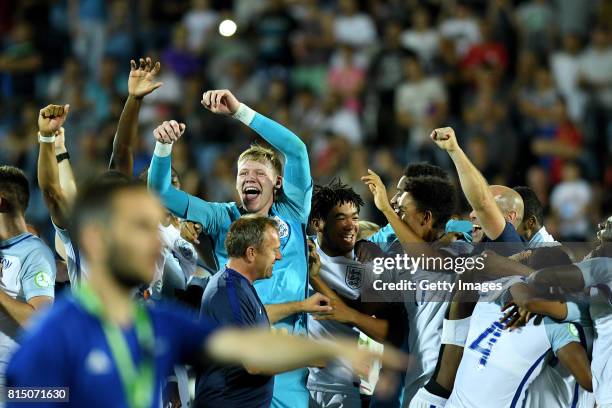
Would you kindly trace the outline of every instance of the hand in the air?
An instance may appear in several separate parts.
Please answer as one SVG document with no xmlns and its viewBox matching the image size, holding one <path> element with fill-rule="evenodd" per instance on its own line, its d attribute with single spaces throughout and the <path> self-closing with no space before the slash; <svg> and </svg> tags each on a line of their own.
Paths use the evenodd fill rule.
<svg viewBox="0 0 612 408">
<path fill-rule="evenodd" d="M 141 98 L 163 85 L 163 82 L 156 82 L 156 76 L 160 69 L 160 63 L 156 62 L 154 65 L 151 59 L 147 57 L 146 59 L 140 58 L 138 67 L 134 60 L 130 60 L 131 68 L 128 81 L 128 91 L 129 95 L 137 98 Z"/>
<path fill-rule="evenodd" d="M 69 105 L 54 105 L 52 104 L 47 106 L 39 111 L 38 124 L 39 132 L 44 136 L 52 136 L 60 129 L 66 120 L 69 109 Z"/>
<path fill-rule="evenodd" d="M 207 109 L 214 113 L 228 115 L 232 115 L 236 113 L 240 105 L 240 103 L 229 90 L 211 90 L 205 92 L 202 96 L 201 104 Z"/>
<path fill-rule="evenodd" d="M 186 126 L 185 124 L 176 122 L 174 119 L 170 121 L 165 121 L 155 129 L 153 133 L 156 141 L 164 144 L 168 144 L 176 142 L 182 135 L 184 133 Z"/>
<path fill-rule="evenodd" d="M 431 134 L 430 137 L 440 148 L 449 152 L 449 153 L 455 151 L 459 149 L 459 147 L 454 130 L 449 127 L 435 129 Z"/>
<path fill-rule="evenodd" d="M 368 175 L 362 177 L 361 180 L 365 183 L 372 193 L 374 197 L 374 201 L 376 206 L 379 210 L 384 212 L 388 210 L 393 211 L 391 206 L 387 195 L 386 188 L 383 183 L 380 177 L 372 170 L 368 169 Z"/>
</svg>

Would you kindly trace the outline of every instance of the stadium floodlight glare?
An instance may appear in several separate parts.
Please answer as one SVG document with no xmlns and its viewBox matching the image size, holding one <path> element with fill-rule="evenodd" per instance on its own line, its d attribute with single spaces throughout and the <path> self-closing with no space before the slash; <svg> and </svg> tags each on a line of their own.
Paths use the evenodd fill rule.
<svg viewBox="0 0 612 408">
<path fill-rule="evenodd" d="M 233 20 L 229 19 L 224 19 L 219 25 L 219 32 L 222 36 L 229 37 L 235 34 L 237 30 L 237 25 Z"/>
</svg>

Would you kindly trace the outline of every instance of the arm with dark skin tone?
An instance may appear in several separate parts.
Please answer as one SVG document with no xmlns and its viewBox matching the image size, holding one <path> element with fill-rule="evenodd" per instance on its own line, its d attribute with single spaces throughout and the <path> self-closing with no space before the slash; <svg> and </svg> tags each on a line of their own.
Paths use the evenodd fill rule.
<svg viewBox="0 0 612 408">
<path fill-rule="evenodd" d="M 388 320 L 375 318 L 365 312 L 362 308 L 361 302 L 355 302 L 344 298 L 339 295 L 328 286 L 319 275 L 321 265 L 314 243 L 308 242 L 309 249 L 310 279 L 310 283 L 315 290 L 324 295 L 330 299 L 331 310 L 325 313 L 324 312 L 318 313 L 314 316 L 314 320 L 332 320 L 353 325 L 370 337 L 376 341 L 382 342 L 386 339 L 389 329 Z"/>
<path fill-rule="evenodd" d="M 580 386 L 588 392 L 593 392 L 591 367 L 587 353 L 583 346 L 577 342 L 571 342 L 556 352 L 559 360 L 572 374 Z"/>
<path fill-rule="evenodd" d="M 525 283 L 517 283 L 510 288 L 510 292 L 512 296 L 512 301 L 504 307 L 503 311 L 508 311 L 500 321 L 505 324 L 506 328 L 513 329 L 524 326 L 527 322 L 537 315 L 545 315 L 557 320 L 566 320 L 568 311 L 567 304 L 564 302 L 543 298 L 541 297 Z"/>
<path fill-rule="evenodd" d="M 368 170 L 368 174 L 360 179 L 367 185 L 373 195 L 374 201 L 376 206 L 385 216 L 395 233 L 404 250 L 408 252 L 422 254 L 431 258 L 439 257 L 440 253 L 433 248 L 414 232 L 400 217 L 394 210 L 389 201 L 385 187 L 379 176 L 371 170 Z M 431 215 L 428 211 L 428 216 L 431 217 Z"/>
<path fill-rule="evenodd" d="M 138 140 L 138 117 L 142 101 L 144 97 L 162 85 L 162 82 L 156 82 L 156 76 L 159 72 L 160 66 L 159 62 L 153 63 L 150 58 L 142 59 L 141 57 L 139 67 L 134 60 L 131 60 L 131 69 L 128 82 L 128 97 L 120 117 L 115 137 L 113 141 L 113 148 L 108 169 L 116 170 L 130 177 L 133 175 L 133 156 L 136 144 Z"/>
</svg>

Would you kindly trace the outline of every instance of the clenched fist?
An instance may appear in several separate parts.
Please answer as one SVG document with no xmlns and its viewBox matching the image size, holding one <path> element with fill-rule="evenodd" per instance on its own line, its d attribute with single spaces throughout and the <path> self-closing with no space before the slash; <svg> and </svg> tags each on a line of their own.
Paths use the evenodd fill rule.
<svg viewBox="0 0 612 408">
<path fill-rule="evenodd" d="M 165 121 L 155 129 L 153 133 L 156 141 L 164 144 L 168 144 L 176 142 L 182 135 L 184 133 L 186 126 L 184 123 L 179 123 L 174 120 L 169 121 Z"/>
<path fill-rule="evenodd" d="M 454 130 L 449 127 L 435 129 L 430 136 L 433 141 L 442 149 L 448 151 L 449 153 L 458 150 L 459 147 Z"/>
<path fill-rule="evenodd" d="M 236 113 L 240 105 L 240 103 L 229 90 L 211 90 L 204 93 L 202 97 L 201 104 L 207 109 L 214 113 L 228 115 L 232 115 Z"/>
<path fill-rule="evenodd" d="M 38 124 L 39 132 L 44 136 L 53 136 L 62 126 L 66 120 L 69 109 L 69 105 L 54 105 L 52 104 L 47 106 L 39 111 Z"/>
</svg>

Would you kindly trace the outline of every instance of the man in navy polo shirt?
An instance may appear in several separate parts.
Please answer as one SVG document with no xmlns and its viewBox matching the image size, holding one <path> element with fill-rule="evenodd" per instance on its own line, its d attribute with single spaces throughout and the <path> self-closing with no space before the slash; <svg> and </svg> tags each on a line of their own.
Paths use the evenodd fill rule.
<svg viewBox="0 0 612 408">
<path fill-rule="evenodd" d="M 270 322 L 266 310 L 252 284 L 257 280 L 270 278 L 275 261 L 281 259 L 280 244 L 276 221 L 270 218 L 259 216 L 245 216 L 232 223 L 225 241 L 225 246 L 229 258 L 225 269 L 212 277 L 203 295 L 201 311 L 201 316 L 221 324 L 240 326 L 257 326 L 270 327 Z M 195 407 L 237 407 L 241 406 L 266 407 L 270 405 L 272 398 L 274 377 L 270 375 L 260 375 L 242 366 L 222 366 L 214 364 L 207 367 L 201 374 L 198 380 L 195 403 Z"/>
</svg>

